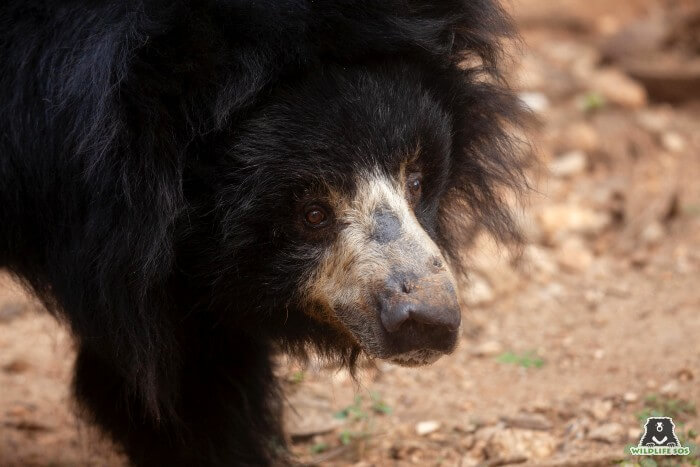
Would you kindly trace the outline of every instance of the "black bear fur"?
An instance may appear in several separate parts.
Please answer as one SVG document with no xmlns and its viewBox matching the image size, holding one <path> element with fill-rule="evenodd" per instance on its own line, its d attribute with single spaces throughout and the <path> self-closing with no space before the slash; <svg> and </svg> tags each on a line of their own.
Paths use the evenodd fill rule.
<svg viewBox="0 0 700 467">
<path fill-rule="evenodd" d="M 87 418 L 101 427 L 137 465 L 262 465 L 288 462 L 282 429 L 279 387 L 273 375 L 273 357 L 280 350 L 303 356 L 309 349 L 352 366 L 360 349 L 340 344 L 335 331 L 291 305 L 307 259 L 285 231 L 295 180 L 314 178 L 343 185 L 358 164 L 373 163 L 358 156 L 405 144 L 405 134 L 430 126 L 437 105 L 450 122 L 449 140 L 433 143 L 450 151 L 443 171 L 435 175 L 434 215 L 425 219 L 426 229 L 443 250 L 455 258 L 476 224 L 509 241 L 517 238 L 501 189 L 522 185 L 521 164 L 509 128 L 519 123 L 520 107 L 499 74 L 503 40 L 514 36 L 508 19 L 495 0 L 200 0 L 161 1 L 153 0 L 5 0 L 0 10 L 0 266 L 9 269 L 73 332 L 78 348 L 73 391 Z M 388 116 L 361 114 L 376 103 L 401 109 Z M 259 168 L 281 167 L 279 173 Z M 428 97 L 438 104 L 422 104 Z"/>
</svg>

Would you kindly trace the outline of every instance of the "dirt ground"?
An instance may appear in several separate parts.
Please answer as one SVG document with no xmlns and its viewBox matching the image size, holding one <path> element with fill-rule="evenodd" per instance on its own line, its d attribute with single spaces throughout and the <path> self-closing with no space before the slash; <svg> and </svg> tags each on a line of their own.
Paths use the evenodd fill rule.
<svg viewBox="0 0 700 467">
<path fill-rule="evenodd" d="M 637 0 L 519 0 L 510 4 L 524 40 L 514 59 L 512 81 L 539 118 L 529 136 L 542 163 L 530 171 L 534 189 L 520 215 L 529 242 L 517 256 L 483 238 L 474 246 L 472 260 L 473 277 L 461 292 L 465 312 L 462 341 L 455 354 L 423 369 L 406 369 L 382 363 L 364 365 L 358 382 L 346 373 L 312 362 L 304 367 L 283 360 L 279 372 L 285 383 L 292 450 L 302 462 L 326 465 L 608 465 L 614 463 L 650 465 L 700 465 L 700 453 L 680 458 L 633 458 L 624 448 L 639 441 L 647 415 L 672 416 L 683 446 L 700 442 L 700 418 L 694 406 L 700 401 L 700 121 L 700 78 L 694 88 L 693 60 L 700 56 L 700 19 L 693 23 L 685 8 L 698 1 Z M 13 283 L 0 274 L 0 465 L 124 465 L 124 459 L 92 429 L 75 418 L 68 391 L 73 352 L 69 336 Z M 650 18 L 676 32 L 690 31 L 680 40 L 653 41 L 654 34 L 631 35 Z M 671 104 L 660 101 L 664 92 L 685 89 Z M 644 52 L 635 63 L 633 52 L 618 52 L 631 44 Z M 654 70 L 656 56 L 671 64 Z"/>
</svg>

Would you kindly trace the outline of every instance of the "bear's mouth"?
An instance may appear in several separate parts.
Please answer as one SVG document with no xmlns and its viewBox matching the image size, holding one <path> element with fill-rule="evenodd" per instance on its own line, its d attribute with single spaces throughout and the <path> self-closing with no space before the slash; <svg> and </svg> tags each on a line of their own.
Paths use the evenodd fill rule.
<svg viewBox="0 0 700 467">
<path fill-rule="evenodd" d="M 445 354 L 441 352 L 429 349 L 421 349 L 407 352 L 390 357 L 388 360 L 393 363 L 402 366 L 409 367 L 413 367 L 429 365 L 435 362 Z"/>
<path fill-rule="evenodd" d="M 359 326 L 357 321 L 351 322 L 340 320 L 343 325 L 343 334 L 351 336 L 354 345 L 370 358 L 383 360 L 403 367 L 415 367 L 429 365 L 435 362 L 443 356 L 452 353 L 457 344 L 459 331 L 455 329 L 444 328 L 436 331 L 433 327 L 424 328 L 420 325 L 406 324 L 400 333 L 390 333 L 383 326 L 378 316 L 375 320 L 370 319 L 366 320 Z M 345 313 L 339 313 L 342 317 Z"/>
</svg>

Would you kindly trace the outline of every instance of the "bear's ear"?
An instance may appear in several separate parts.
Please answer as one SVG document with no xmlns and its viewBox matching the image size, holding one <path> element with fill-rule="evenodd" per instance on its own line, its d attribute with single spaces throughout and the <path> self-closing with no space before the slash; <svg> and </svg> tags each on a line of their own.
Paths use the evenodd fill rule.
<svg viewBox="0 0 700 467">
<path fill-rule="evenodd" d="M 489 0 L 475 1 L 448 1 L 443 8 L 450 6 L 458 13 L 451 16 L 450 30 L 454 35 L 454 43 L 448 57 L 449 66 L 432 74 L 431 80 L 438 91 L 434 94 L 442 99 L 443 103 L 453 117 L 453 149 L 447 195 L 443 197 L 440 209 L 439 235 L 442 239 L 441 243 L 457 268 L 462 264 L 459 252 L 484 228 L 502 242 L 518 246 L 522 240 L 521 233 L 512 215 L 513 201 L 519 199 L 528 185 L 523 172 L 529 161 L 529 145 L 519 137 L 530 118 L 527 110 L 507 84 L 502 71 L 504 41 L 518 41 L 507 14 L 496 3 Z"/>
</svg>

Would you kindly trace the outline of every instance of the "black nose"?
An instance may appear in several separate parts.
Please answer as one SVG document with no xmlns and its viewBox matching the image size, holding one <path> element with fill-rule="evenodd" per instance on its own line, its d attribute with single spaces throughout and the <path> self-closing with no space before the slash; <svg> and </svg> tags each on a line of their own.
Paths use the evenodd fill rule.
<svg viewBox="0 0 700 467">
<path fill-rule="evenodd" d="M 385 329 L 391 333 L 397 332 L 401 328 L 404 323 L 411 321 L 428 326 L 446 327 L 449 330 L 456 330 L 460 327 L 461 317 L 457 303 L 446 303 L 442 301 L 433 304 L 420 301 L 410 300 L 397 300 L 397 303 L 388 303 L 383 308 L 381 314 L 382 323 Z"/>
<path fill-rule="evenodd" d="M 452 282 L 444 273 L 429 274 L 420 278 L 410 274 L 392 274 L 387 283 L 380 305 L 380 319 L 389 339 L 397 353 L 418 349 L 450 350 L 454 345 L 461 320 L 460 309 Z"/>
</svg>

